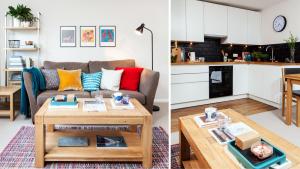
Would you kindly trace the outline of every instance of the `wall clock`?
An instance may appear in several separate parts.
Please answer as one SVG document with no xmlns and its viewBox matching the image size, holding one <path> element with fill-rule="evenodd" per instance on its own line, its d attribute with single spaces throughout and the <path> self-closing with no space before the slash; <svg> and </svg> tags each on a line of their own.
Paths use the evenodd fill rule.
<svg viewBox="0 0 300 169">
<path fill-rule="evenodd" d="M 286 17 L 281 15 L 279 15 L 274 19 L 273 24 L 273 29 L 277 32 L 281 32 L 285 29 L 287 22 Z"/>
</svg>

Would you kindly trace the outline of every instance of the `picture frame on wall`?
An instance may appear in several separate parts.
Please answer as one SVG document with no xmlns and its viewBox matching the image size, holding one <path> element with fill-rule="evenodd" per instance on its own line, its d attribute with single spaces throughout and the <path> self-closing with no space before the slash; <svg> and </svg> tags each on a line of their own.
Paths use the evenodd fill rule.
<svg viewBox="0 0 300 169">
<path fill-rule="evenodd" d="M 116 26 L 99 26 L 99 46 L 102 47 L 116 47 Z"/>
<path fill-rule="evenodd" d="M 76 47 L 76 26 L 60 26 L 60 47 Z"/>
<path fill-rule="evenodd" d="M 96 26 L 80 26 L 80 47 L 96 47 Z"/>
</svg>

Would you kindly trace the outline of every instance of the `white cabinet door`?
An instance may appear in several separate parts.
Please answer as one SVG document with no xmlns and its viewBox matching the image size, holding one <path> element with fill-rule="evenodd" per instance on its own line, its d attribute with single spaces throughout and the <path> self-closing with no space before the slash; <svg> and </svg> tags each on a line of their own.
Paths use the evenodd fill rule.
<svg viewBox="0 0 300 169">
<path fill-rule="evenodd" d="M 261 16 L 260 12 L 251 11 L 247 11 L 247 44 L 254 45 L 261 45 Z"/>
<path fill-rule="evenodd" d="M 209 99 L 209 82 L 197 82 L 193 83 L 189 83 L 175 84 L 171 84 L 171 104 L 185 103 L 188 102 L 203 100 Z"/>
<path fill-rule="evenodd" d="M 249 94 L 257 97 L 264 98 L 264 80 L 264 72 L 265 74 L 263 67 L 265 65 L 249 65 L 248 76 L 249 74 L 249 80 L 248 78 L 249 86 Z"/>
<path fill-rule="evenodd" d="M 186 0 L 186 31 L 187 41 L 198 42 L 204 42 L 203 23 L 203 2 L 195 0 Z"/>
<path fill-rule="evenodd" d="M 280 97 L 281 99 L 281 77 L 282 75 L 281 71 L 281 67 L 277 66 L 267 66 L 264 68 L 265 74 L 264 89 L 264 95 L 265 99 L 271 101 L 275 103 L 280 104 L 281 102 Z"/>
<path fill-rule="evenodd" d="M 246 44 L 247 42 L 247 10 L 232 7 L 228 7 L 228 35 L 224 43 L 241 44 Z"/>
<path fill-rule="evenodd" d="M 227 35 L 227 16 L 228 18 L 227 10 L 227 6 L 220 5 L 211 3 L 204 2 L 204 33 L 206 36 L 217 37 L 226 37 Z"/>
<path fill-rule="evenodd" d="M 186 2 L 185 0 L 171 0 L 171 40 L 182 41 L 186 41 Z"/>
<path fill-rule="evenodd" d="M 234 65 L 233 68 L 233 95 L 238 95 L 247 94 L 248 92 L 248 69 L 249 65 L 245 64 L 240 64 L 242 65 Z"/>
</svg>

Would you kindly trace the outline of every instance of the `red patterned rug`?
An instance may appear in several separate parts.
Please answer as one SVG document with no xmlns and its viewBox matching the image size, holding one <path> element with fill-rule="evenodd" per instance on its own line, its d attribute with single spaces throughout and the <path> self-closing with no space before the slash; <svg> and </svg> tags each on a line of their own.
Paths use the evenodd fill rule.
<svg viewBox="0 0 300 169">
<path fill-rule="evenodd" d="M 171 145 L 171 168 L 174 169 L 180 169 L 179 156 L 180 155 L 179 152 L 179 148 L 180 150 L 179 144 L 173 144 L 175 145 Z"/>
<path fill-rule="evenodd" d="M 34 153 L 34 127 L 30 126 L 23 126 L 18 132 L 14 138 L 8 144 L 0 155 L 0 168 L 10 169 L 11 168 L 23 168 L 29 169 L 34 168 Z M 162 128 L 154 127 L 153 130 L 153 168 L 158 169 L 165 169 L 169 167 L 169 152 L 168 135 Z M 48 169 L 102 169 L 109 169 L 113 168 L 116 169 L 120 168 L 123 169 L 142 168 L 141 163 L 117 163 L 101 162 L 103 163 L 95 162 L 47 162 L 45 168 Z"/>
</svg>

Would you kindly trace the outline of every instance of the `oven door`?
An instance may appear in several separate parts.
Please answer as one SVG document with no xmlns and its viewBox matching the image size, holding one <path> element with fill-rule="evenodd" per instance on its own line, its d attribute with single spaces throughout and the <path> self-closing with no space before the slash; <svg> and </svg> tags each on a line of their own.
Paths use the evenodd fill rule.
<svg viewBox="0 0 300 169">
<path fill-rule="evenodd" d="M 209 98 L 215 98 L 227 96 L 232 96 L 233 94 L 233 66 L 210 66 L 209 69 Z"/>
</svg>

